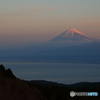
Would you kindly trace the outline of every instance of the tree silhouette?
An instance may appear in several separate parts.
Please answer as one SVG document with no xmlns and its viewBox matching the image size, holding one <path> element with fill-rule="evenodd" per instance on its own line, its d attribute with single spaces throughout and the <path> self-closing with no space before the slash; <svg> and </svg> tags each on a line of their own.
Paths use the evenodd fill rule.
<svg viewBox="0 0 100 100">
<path fill-rule="evenodd" d="M 0 71 L 5 71 L 5 68 L 1 63 L 0 67 Z"/>
<path fill-rule="evenodd" d="M 8 77 L 10 77 L 14 79 L 16 78 L 14 74 L 13 73 L 10 68 L 9 68 L 5 70 L 5 75 Z"/>
</svg>

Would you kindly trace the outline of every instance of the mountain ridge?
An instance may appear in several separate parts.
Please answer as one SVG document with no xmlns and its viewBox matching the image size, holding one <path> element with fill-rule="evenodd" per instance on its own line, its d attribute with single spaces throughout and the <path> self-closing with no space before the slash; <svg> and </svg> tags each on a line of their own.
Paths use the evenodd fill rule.
<svg viewBox="0 0 100 100">
<path fill-rule="evenodd" d="M 82 42 L 93 41 L 92 38 L 89 37 L 81 32 L 77 31 L 79 30 L 73 29 L 68 29 L 59 35 L 50 40 L 51 41 L 58 41 L 63 42 L 61 41 L 70 42 Z"/>
</svg>

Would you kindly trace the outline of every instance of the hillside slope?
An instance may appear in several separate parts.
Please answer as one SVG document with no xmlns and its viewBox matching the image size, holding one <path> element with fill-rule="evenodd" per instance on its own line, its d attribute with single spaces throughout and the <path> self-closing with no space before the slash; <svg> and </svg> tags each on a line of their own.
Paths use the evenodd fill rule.
<svg viewBox="0 0 100 100">
<path fill-rule="evenodd" d="M 100 82 L 91 83 L 85 82 L 78 83 L 70 85 L 65 85 L 52 82 L 44 81 L 29 81 L 21 80 L 17 78 L 16 77 L 11 70 L 12 69 L 6 69 L 6 71 L 3 65 L 0 65 L 0 100 L 100 100 Z M 70 98 L 70 93 L 71 91 L 84 92 L 98 92 L 99 95 L 97 97 L 93 96 L 95 97 L 78 97 L 76 96 L 72 98 L 71 96 Z"/>
<path fill-rule="evenodd" d="M 2 65 L 0 65 L 0 100 L 48 100 L 44 98 L 41 93 L 40 90 L 33 86 L 34 87 L 29 87 L 29 85 L 23 81 L 15 77 L 10 69 L 5 70 L 4 66 Z"/>
</svg>

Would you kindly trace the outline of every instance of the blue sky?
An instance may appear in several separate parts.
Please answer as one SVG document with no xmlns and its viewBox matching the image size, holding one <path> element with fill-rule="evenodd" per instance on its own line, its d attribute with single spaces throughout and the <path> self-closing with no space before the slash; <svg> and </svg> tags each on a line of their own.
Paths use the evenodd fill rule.
<svg viewBox="0 0 100 100">
<path fill-rule="evenodd" d="M 19 42 L 24 43 L 28 42 L 32 43 L 33 42 L 37 42 L 46 41 L 58 35 L 64 31 L 69 28 L 74 28 L 82 32 L 91 37 L 100 39 L 100 10 L 99 12 L 100 6 L 100 0 L 34 0 L 0 0 L 0 39 L 2 43 L 10 43 Z"/>
</svg>

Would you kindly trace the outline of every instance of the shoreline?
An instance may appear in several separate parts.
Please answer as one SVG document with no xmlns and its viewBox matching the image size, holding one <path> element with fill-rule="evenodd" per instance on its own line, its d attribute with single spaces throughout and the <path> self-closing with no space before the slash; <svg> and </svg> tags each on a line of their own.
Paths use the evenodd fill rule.
<svg viewBox="0 0 100 100">
<path fill-rule="evenodd" d="M 4 61 L 0 61 L 0 63 L 3 62 L 1 63 L 6 62 L 15 62 L 16 64 L 16 62 L 29 63 L 67 63 L 74 64 L 72 63 L 83 64 L 100 64 L 100 62 L 96 62 L 86 61 L 32 61 L 28 60 L 30 61 L 26 60 L 27 61 L 23 60 L 25 61 L 21 60 L 23 61 L 19 60 L 8 60 Z"/>
</svg>

